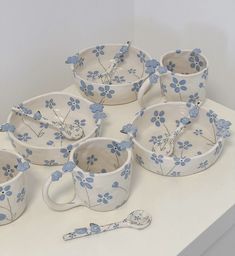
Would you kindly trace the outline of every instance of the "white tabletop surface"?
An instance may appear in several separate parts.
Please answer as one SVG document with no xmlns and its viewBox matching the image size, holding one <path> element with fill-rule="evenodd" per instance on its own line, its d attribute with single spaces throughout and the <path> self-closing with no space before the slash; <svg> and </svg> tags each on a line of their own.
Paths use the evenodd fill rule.
<svg viewBox="0 0 235 256">
<path fill-rule="evenodd" d="M 59 169 L 59 167 L 45 167 L 32 165 L 31 170 L 28 174 L 28 181 L 30 181 L 30 198 L 28 207 L 23 215 L 16 221 L 8 225 L 0 226 L 0 256 L 42 256 L 57 255 L 81 256 L 92 255 L 100 256 L 113 255 L 140 255 L 175 256 L 179 253 L 228 210 L 235 202 L 235 136 L 233 135 L 226 142 L 224 150 L 218 161 L 206 171 L 192 176 L 174 178 L 160 176 L 145 170 L 134 163 L 134 170 L 131 195 L 128 202 L 117 210 L 109 212 L 96 212 L 84 207 L 79 207 L 63 212 L 52 211 L 43 202 L 41 189 L 43 184 L 52 171 Z M 146 229 L 141 231 L 130 229 L 124 229 L 66 242 L 62 241 L 62 235 L 73 230 L 74 228 L 86 226 L 91 222 L 101 224 L 105 224 L 123 219 L 130 212 L 135 209 L 144 209 L 151 213 L 153 218 L 152 224 Z M 126 138 L 119 131 L 122 126 L 132 120 L 139 108 L 137 102 L 118 106 L 104 106 L 108 117 L 103 128 L 103 135 L 120 139 Z M 72 198 L 71 179 L 68 175 L 61 183 L 60 188 L 53 189 L 54 198 L 60 201 Z M 204 106 L 216 111 L 219 115 L 235 124 L 235 112 L 208 99 Z M 0 134 L 1 148 L 12 148 L 6 134 Z M 73 85 L 65 90 L 78 95 L 78 89 Z M 148 103 L 153 102 L 157 103 L 158 99 L 146 96 Z M 61 187 L 63 191 L 54 195 Z M 232 129 L 234 134 L 235 127 L 233 124 Z"/>
</svg>

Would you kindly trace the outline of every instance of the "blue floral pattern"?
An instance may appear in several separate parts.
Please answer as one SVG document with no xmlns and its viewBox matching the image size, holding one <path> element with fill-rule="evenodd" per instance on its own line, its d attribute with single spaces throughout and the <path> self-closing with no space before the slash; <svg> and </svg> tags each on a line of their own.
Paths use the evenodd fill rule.
<svg viewBox="0 0 235 256">
<path fill-rule="evenodd" d="M 93 188 L 92 186 L 93 181 L 94 183 L 94 179 L 91 175 L 87 177 L 85 177 L 83 173 L 79 171 L 78 170 L 76 177 L 80 184 L 83 188 L 91 189 Z"/>
<path fill-rule="evenodd" d="M 104 194 L 98 194 L 97 202 L 99 203 L 108 204 L 111 199 L 113 198 L 111 194 L 108 192 Z"/>
<path fill-rule="evenodd" d="M 125 165 L 125 166 L 122 172 L 121 171 L 121 176 L 123 176 L 125 180 L 126 179 L 127 179 L 131 173 L 131 164 L 129 164 Z"/>
<path fill-rule="evenodd" d="M 17 136 L 18 140 L 26 142 L 29 140 L 33 139 L 32 138 L 29 134 L 30 133 L 26 133 L 22 134 L 18 134 Z"/>
<path fill-rule="evenodd" d="M 67 104 L 68 104 L 69 107 L 70 105 L 71 110 L 74 111 L 77 109 L 77 110 L 80 109 L 80 101 L 79 100 L 72 97 L 70 97 L 70 99 Z"/>
<path fill-rule="evenodd" d="M 25 188 L 21 188 L 23 189 L 17 194 L 17 201 L 16 202 L 18 203 L 24 201 L 26 192 L 25 193 Z"/>
<path fill-rule="evenodd" d="M 189 163 L 191 159 L 188 157 L 183 156 L 181 157 L 175 157 L 177 156 L 174 157 L 175 165 L 179 165 L 184 166 L 188 163 Z"/>
<path fill-rule="evenodd" d="M 11 187 L 12 186 L 8 185 L 3 187 L 1 185 L 0 188 L 0 201 L 2 201 L 11 196 L 12 194 Z"/>
<path fill-rule="evenodd" d="M 172 84 L 171 82 L 170 87 L 172 87 L 174 89 L 175 93 L 180 93 L 182 91 L 186 91 L 187 89 L 186 84 L 186 80 L 182 79 L 183 80 L 178 80 L 177 78 L 173 77 L 172 80 Z"/>
<path fill-rule="evenodd" d="M 67 148 L 62 148 L 60 151 L 63 155 L 64 158 L 68 158 L 72 149 L 73 149 L 73 147 L 71 144 L 66 147 Z"/>
<path fill-rule="evenodd" d="M 109 87 L 111 86 L 105 85 L 104 87 L 100 87 L 98 88 L 101 93 L 100 92 L 100 96 L 110 98 L 108 99 L 112 98 L 112 97 L 115 92 L 114 90 Z"/>
<path fill-rule="evenodd" d="M 154 115 L 151 119 L 152 124 L 153 123 L 158 127 L 162 126 L 160 125 L 166 122 L 165 121 L 164 113 L 165 115 L 164 111 L 154 111 Z"/>
<path fill-rule="evenodd" d="M 6 166 L 3 166 L 2 169 L 4 171 L 4 175 L 7 177 L 11 177 L 11 179 L 14 175 L 15 171 L 14 167 L 13 169 L 9 164 L 6 164 Z"/>
<path fill-rule="evenodd" d="M 91 51 L 97 56 L 95 57 L 98 57 L 101 55 L 104 55 L 104 50 L 105 46 L 103 45 L 99 46 L 96 46 L 94 50 Z"/>
<path fill-rule="evenodd" d="M 201 51 L 198 49 L 194 49 L 196 50 L 193 50 L 190 54 L 189 60 L 191 68 L 195 69 L 197 69 L 195 70 L 199 72 L 203 66 L 204 64 L 202 60 L 201 60 L 199 55 Z"/>
<path fill-rule="evenodd" d="M 93 94 L 94 89 L 93 85 L 90 84 L 86 85 L 86 83 L 82 80 L 81 79 L 80 86 L 80 90 L 87 96 L 94 96 L 94 92 Z"/>
<path fill-rule="evenodd" d="M 111 81 L 118 83 L 118 84 L 122 83 L 126 81 L 124 77 L 125 76 L 116 76 L 118 75 L 114 76 L 113 80 Z"/>
</svg>

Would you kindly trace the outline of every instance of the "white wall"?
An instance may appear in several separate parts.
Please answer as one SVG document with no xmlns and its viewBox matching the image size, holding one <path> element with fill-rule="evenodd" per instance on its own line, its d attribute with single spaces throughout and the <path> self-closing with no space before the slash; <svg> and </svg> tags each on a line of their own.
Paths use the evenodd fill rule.
<svg viewBox="0 0 235 256">
<path fill-rule="evenodd" d="M 67 56 L 89 46 L 104 42 L 124 42 L 128 39 L 133 40 L 134 31 L 133 27 L 134 23 L 134 14 L 133 1 L 87 0 L 42 0 L 38 1 L 26 0 L 7 0 L 9 1 L 0 0 L 0 106 L 0 122 L 4 122 L 9 112 L 12 105 L 19 103 L 28 98 L 46 92 L 60 90 L 64 88 L 73 82 L 72 74 L 70 69 L 64 62 Z"/>
<path fill-rule="evenodd" d="M 235 21 L 235 0 L 197 0 L 199 1 L 191 0 L 135 0 L 135 41 L 138 46 L 146 50 L 155 57 L 159 57 L 167 51 L 177 49 L 189 49 L 197 47 L 202 49 L 203 52 L 207 57 L 209 61 L 209 76 L 208 97 L 209 97 L 229 107 L 235 109 L 235 91 L 234 87 L 235 75 L 235 31 L 234 27 Z"/>
</svg>

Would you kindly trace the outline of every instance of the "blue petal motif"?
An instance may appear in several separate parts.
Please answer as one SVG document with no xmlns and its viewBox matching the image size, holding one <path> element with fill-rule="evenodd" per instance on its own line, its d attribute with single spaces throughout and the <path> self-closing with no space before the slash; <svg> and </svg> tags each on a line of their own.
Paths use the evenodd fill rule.
<svg viewBox="0 0 235 256">
<path fill-rule="evenodd" d="M 53 181 L 57 181 L 62 177 L 63 173 L 62 172 L 57 170 L 58 171 L 53 172 L 51 176 L 51 180 Z"/>
<path fill-rule="evenodd" d="M 30 168 L 30 166 L 28 162 L 27 161 L 23 162 L 22 163 L 22 159 L 18 158 L 17 161 L 18 162 L 17 166 L 17 170 L 21 172 L 23 172 Z"/>
<path fill-rule="evenodd" d="M 86 228 L 77 228 L 79 229 L 75 229 L 74 233 L 75 232 L 78 234 L 88 234 L 88 229 Z"/>
<path fill-rule="evenodd" d="M 0 131 L 5 132 L 14 132 L 15 130 L 15 126 L 8 123 L 4 123 L 6 124 L 2 124 L 0 127 Z"/>
<path fill-rule="evenodd" d="M 90 223 L 90 226 L 91 232 L 96 234 L 101 232 L 100 226 L 99 225 L 94 223 Z"/>
<path fill-rule="evenodd" d="M 121 141 L 119 144 L 120 148 L 122 151 L 132 147 L 133 146 L 133 142 L 131 141 Z"/>
<path fill-rule="evenodd" d="M 102 104 L 94 103 L 95 104 L 91 104 L 90 107 L 89 107 L 93 114 L 94 113 L 99 112 L 103 112 L 104 106 Z"/>
<path fill-rule="evenodd" d="M 121 130 L 122 133 L 127 134 L 129 133 L 132 134 L 135 138 L 137 133 L 137 128 L 132 125 L 133 124 L 127 123 L 129 124 L 124 125 Z"/>
<path fill-rule="evenodd" d="M 62 170 L 65 172 L 69 172 L 73 171 L 73 170 L 76 166 L 74 162 L 73 161 L 69 161 L 63 165 Z"/>
<path fill-rule="evenodd" d="M 1 213 L 0 214 L 0 221 L 1 221 L 5 220 L 7 216 L 5 214 Z"/>
<path fill-rule="evenodd" d="M 118 188 L 119 186 L 119 184 L 116 180 L 112 185 L 113 188 Z"/>
</svg>

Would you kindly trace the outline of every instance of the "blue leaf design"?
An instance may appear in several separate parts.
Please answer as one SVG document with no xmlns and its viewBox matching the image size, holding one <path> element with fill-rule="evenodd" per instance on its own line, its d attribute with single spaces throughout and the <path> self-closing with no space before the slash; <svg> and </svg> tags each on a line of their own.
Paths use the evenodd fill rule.
<svg viewBox="0 0 235 256">
<path fill-rule="evenodd" d="M 2 213 L 0 213 L 0 221 L 2 221 L 6 219 L 6 215 Z"/>
</svg>

